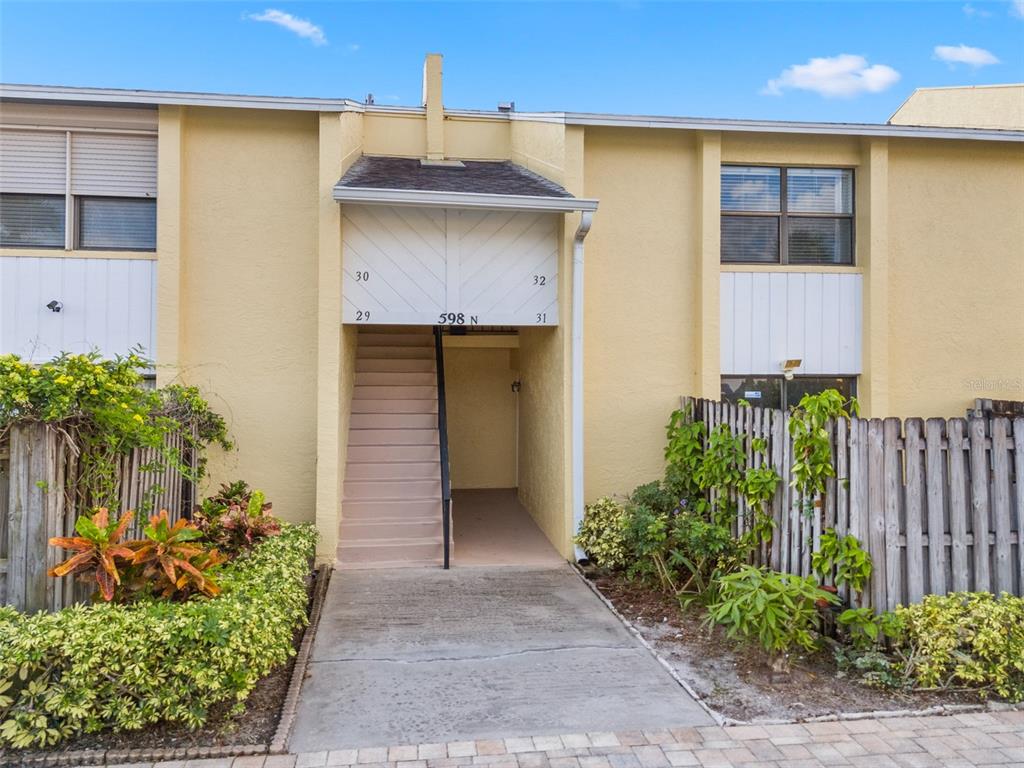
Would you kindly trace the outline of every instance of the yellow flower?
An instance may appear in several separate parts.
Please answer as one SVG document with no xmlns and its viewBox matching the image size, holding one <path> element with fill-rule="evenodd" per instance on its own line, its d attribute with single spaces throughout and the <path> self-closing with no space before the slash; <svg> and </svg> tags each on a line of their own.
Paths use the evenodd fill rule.
<svg viewBox="0 0 1024 768">
<path fill-rule="evenodd" d="M 124 409 L 128 409 L 128 405 L 125 403 L 121 403 L 120 406 Z"/>
<path fill-rule="evenodd" d="M 134 414 L 133 419 L 140 423 L 143 421 L 143 417 L 139 414 Z"/>
<path fill-rule="evenodd" d="M 93 388 L 89 390 L 89 394 L 94 396 L 98 394 L 98 390 L 94 388 Z"/>
<path fill-rule="evenodd" d="M 40 371 L 38 369 L 34 368 L 32 369 L 31 370 L 31 375 L 34 376 L 38 376 L 40 375 Z"/>
</svg>

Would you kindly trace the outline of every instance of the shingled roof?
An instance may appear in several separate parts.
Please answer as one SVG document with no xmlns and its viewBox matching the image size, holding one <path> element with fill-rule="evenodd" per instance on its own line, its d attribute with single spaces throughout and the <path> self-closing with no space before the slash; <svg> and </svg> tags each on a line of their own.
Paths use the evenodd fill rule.
<svg viewBox="0 0 1024 768">
<path fill-rule="evenodd" d="M 369 202 L 482 207 L 516 207 L 567 211 L 572 210 L 594 210 L 597 201 L 579 200 L 559 185 L 511 161 L 463 161 L 458 164 L 430 164 L 414 158 L 363 156 L 347 171 L 334 188 L 334 199 L 345 202 Z"/>
</svg>

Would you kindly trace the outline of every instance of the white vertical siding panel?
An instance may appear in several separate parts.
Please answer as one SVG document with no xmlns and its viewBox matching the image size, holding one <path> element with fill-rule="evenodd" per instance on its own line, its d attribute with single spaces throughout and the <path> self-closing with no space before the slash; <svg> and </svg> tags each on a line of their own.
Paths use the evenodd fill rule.
<svg viewBox="0 0 1024 768">
<path fill-rule="evenodd" d="M 753 285 L 752 280 L 753 276 L 749 273 L 735 273 L 734 278 L 735 334 L 735 365 L 742 370 L 749 370 L 753 362 L 752 357 L 753 351 L 751 333 L 752 324 L 751 303 Z"/>
<path fill-rule="evenodd" d="M 842 275 L 840 294 L 840 325 L 838 335 L 838 345 L 840 352 L 839 371 L 845 373 L 860 373 L 862 369 L 862 275 Z"/>
<path fill-rule="evenodd" d="M 804 361 L 800 371 L 807 374 L 825 373 L 822 363 L 822 351 L 823 289 L 823 281 L 824 275 L 820 273 L 806 273 L 804 277 L 803 323 L 804 335 L 804 345 L 802 354 L 797 356 Z"/>
<path fill-rule="evenodd" d="M 779 374 L 781 362 L 789 358 L 802 359 L 800 374 L 855 374 L 861 371 L 861 275 L 848 273 L 728 272 L 720 275 L 721 369 L 723 374 Z"/>
<path fill-rule="evenodd" d="M 775 373 L 779 372 L 779 364 L 788 358 L 803 358 L 805 351 L 806 333 L 803 306 L 806 299 L 805 292 L 805 275 L 801 273 L 793 273 L 786 276 L 787 297 L 786 312 L 786 345 L 782 355 L 775 362 L 775 369 L 771 372 Z"/>
<path fill-rule="evenodd" d="M 143 345 L 149 352 L 154 346 L 154 299 L 156 262 L 152 260 L 1 257 L 0 266 L 0 353 L 13 353 L 35 361 L 46 360 L 62 352 L 82 353 L 97 349 L 106 356 L 126 353 L 133 345 Z M 63 310 L 56 314 L 45 307 L 50 300 L 62 301 Z"/>
<path fill-rule="evenodd" d="M 127 325 L 130 319 L 130 302 L 129 298 L 131 289 L 130 274 L 130 264 L 125 261 L 109 260 L 106 265 L 108 297 L 106 319 L 106 340 L 111 348 L 123 352 L 127 351 L 131 344 Z"/>
<path fill-rule="evenodd" d="M 91 299 L 86 290 L 86 274 L 88 263 L 86 259 L 60 259 L 64 265 L 61 287 L 61 300 L 64 304 L 61 320 L 63 328 L 62 349 L 70 353 L 79 354 L 89 351 L 85 330 L 86 307 Z"/>
<path fill-rule="evenodd" d="M 771 339 L 770 324 L 766 321 L 771 315 L 771 301 L 769 281 L 770 275 L 765 273 L 756 273 L 752 275 L 753 281 L 751 301 L 751 347 L 752 351 L 751 360 L 752 365 L 751 370 L 760 369 L 767 365 L 771 357 Z"/>
<path fill-rule="evenodd" d="M 736 372 L 735 355 L 735 319 L 734 280 L 735 273 L 720 273 L 720 365 L 722 374 L 730 374 Z"/>
<path fill-rule="evenodd" d="M 765 360 L 763 369 L 752 373 L 774 374 L 779 372 L 779 363 L 786 358 L 788 345 L 788 298 L 789 292 L 788 275 L 783 273 L 769 273 L 770 316 L 768 322 L 771 341 L 768 354 Z"/>
<path fill-rule="evenodd" d="M 841 371 L 840 365 L 841 351 L 840 345 L 833 341 L 840 338 L 840 317 L 842 310 L 840 299 L 841 279 L 839 274 L 827 274 L 822 276 L 821 348 L 820 359 L 821 371 L 825 373 L 833 373 Z"/>
<path fill-rule="evenodd" d="M 94 340 L 101 339 L 108 340 L 107 325 L 108 303 L 114 297 L 108 298 L 107 261 L 102 261 L 88 267 L 85 274 L 85 280 L 87 301 L 84 307 L 85 321 L 82 337 L 79 341 L 85 352 L 101 345 Z"/>
</svg>

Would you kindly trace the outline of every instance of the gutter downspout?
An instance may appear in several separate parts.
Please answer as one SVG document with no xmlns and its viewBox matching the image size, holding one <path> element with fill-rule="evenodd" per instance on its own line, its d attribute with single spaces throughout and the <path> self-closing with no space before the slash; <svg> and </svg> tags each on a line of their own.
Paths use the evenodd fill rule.
<svg viewBox="0 0 1024 768">
<path fill-rule="evenodd" d="M 584 270 L 584 240 L 592 225 L 593 211 L 583 211 L 573 242 L 572 313 L 571 363 L 572 367 L 571 380 L 572 462 L 572 482 L 573 538 L 579 530 L 584 517 L 584 463 L 583 424 L 584 393 L 583 386 Z M 587 554 L 574 543 L 574 554 L 577 561 L 584 559 Z"/>
</svg>

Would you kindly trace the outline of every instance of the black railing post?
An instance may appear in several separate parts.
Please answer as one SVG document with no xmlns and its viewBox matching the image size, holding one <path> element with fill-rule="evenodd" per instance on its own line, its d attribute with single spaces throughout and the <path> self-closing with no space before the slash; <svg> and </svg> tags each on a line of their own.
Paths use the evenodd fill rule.
<svg viewBox="0 0 1024 768">
<path fill-rule="evenodd" d="M 436 374 L 438 401 L 438 424 L 442 497 L 443 561 L 443 569 L 450 569 L 451 514 L 451 492 L 449 470 L 449 449 L 448 445 L 443 346 L 443 329 L 439 326 L 434 326 Z"/>
</svg>

